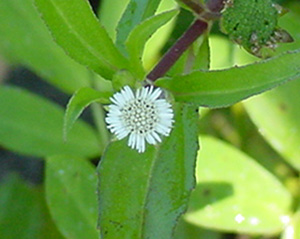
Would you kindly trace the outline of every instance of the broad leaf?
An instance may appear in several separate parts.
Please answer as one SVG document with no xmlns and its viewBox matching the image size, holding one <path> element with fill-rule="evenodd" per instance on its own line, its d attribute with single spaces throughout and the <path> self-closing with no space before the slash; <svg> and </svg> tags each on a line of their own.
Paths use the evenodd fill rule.
<svg viewBox="0 0 300 239">
<path fill-rule="evenodd" d="M 300 153 L 299 149 L 300 145 L 300 121 L 299 123 L 300 114 L 299 110 L 300 104 L 299 98 L 300 82 L 298 77 L 298 80 L 282 86 L 275 90 L 245 102 L 244 104 L 251 118 L 264 137 L 276 151 L 282 155 L 290 164 L 298 170 L 300 170 Z"/>
<path fill-rule="evenodd" d="M 282 185 L 277 178 L 245 154 L 219 140 L 207 136 L 201 138 L 201 149 L 199 152 L 197 164 L 197 186 L 190 199 L 189 211 L 185 216 L 186 220 L 196 225 L 219 230 L 224 230 L 237 233 L 266 234 L 272 234 L 279 233 L 283 228 L 289 218 L 292 200 L 291 194 Z"/>
<path fill-rule="evenodd" d="M 242 67 L 235 67 L 227 70 L 213 71 L 195 71 L 189 74 L 180 76 L 175 76 L 172 78 L 163 78 L 157 81 L 156 85 L 169 90 L 174 94 L 176 101 L 196 104 L 201 106 L 212 107 L 225 107 L 256 94 L 266 91 L 287 81 L 297 78 L 300 74 L 300 51 L 296 50 L 271 59 Z"/>
<path fill-rule="evenodd" d="M 62 135 L 64 110 L 58 106 L 40 97 L 21 89 L 10 87 L 0 87 L 0 145 L 11 150 L 24 154 L 42 157 L 58 154 L 68 154 L 89 157 L 94 157 L 100 154 L 99 142 L 95 133 L 90 126 L 82 122 L 77 122 L 69 136 L 68 142 L 64 142 Z"/>
<path fill-rule="evenodd" d="M 109 92 L 100 92 L 95 90 L 91 88 L 81 88 L 73 95 L 68 104 L 67 107 L 65 114 L 64 121 L 64 127 L 63 131 L 64 135 L 64 139 L 66 140 L 68 134 L 75 122 L 81 114 L 85 108 L 89 106 L 91 103 L 95 102 L 106 103 L 110 103 L 109 98 L 112 94 Z"/>
<path fill-rule="evenodd" d="M 50 217 L 49 213 L 47 209 L 43 191 L 38 187 L 33 187 L 27 184 L 16 175 L 10 175 L 1 180 L 0 189 L 0 226 L 1 238 L 6 239 L 61 239 L 63 238 L 58 231 Z"/>
<path fill-rule="evenodd" d="M 283 231 L 281 239 L 299 239 L 300 237 L 300 212 L 299 207 L 298 209 L 294 214 L 289 222 L 289 223 L 285 228 L 285 230 Z"/>
<path fill-rule="evenodd" d="M 119 52 L 114 45 L 112 41 L 93 13 L 88 1 L 84 0 L 34 0 L 45 21 L 58 44 L 72 57 L 79 62 L 93 70 L 106 78 L 111 78 L 114 72 L 119 69 L 126 68 L 128 62 Z"/>
<path fill-rule="evenodd" d="M 300 138 L 299 134 L 300 130 L 300 124 L 299 120 L 300 116 L 299 109 L 300 105 L 299 101 L 300 79 L 294 82 L 291 82 L 272 91 L 259 96 L 245 102 L 245 106 L 251 118 L 259 129 L 263 136 L 277 152 L 281 154 L 292 166 L 298 170 L 300 170 L 300 154 L 299 150 L 300 144 Z M 281 24 L 293 35 L 295 42 L 291 44 L 279 47 L 279 50 L 294 49 L 300 46 L 300 36 L 298 32 L 300 27 L 299 16 L 290 13 L 281 20 Z"/>
<path fill-rule="evenodd" d="M 143 53 L 144 47 L 146 43 L 153 33 L 170 20 L 177 14 L 178 14 L 178 10 L 173 10 L 171 11 L 162 13 L 153 17 L 149 18 L 140 24 L 135 27 L 130 34 L 126 42 L 126 46 L 130 57 L 130 61 L 132 65 L 132 66 L 139 67 L 138 71 L 139 70 L 138 74 L 141 79 L 144 77 L 144 72 L 141 60 Z"/>
<path fill-rule="evenodd" d="M 120 50 L 125 54 L 126 54 L 124 43 L 126 40 L 129 34 L 136 25 L 137 25 L 147 18 L 152 16 L 155 12 L 161 0 L 130 0 L 130 1 L 117 27 L 117 38 L 116 43 Z"/>
<path fill-rule="evenodd" d="M 69 239 L 99 239 L 99 232 L 97 229 L 97 209 L 96 186 L 96 182 L 97 180 L 94 167 L 87 160 L 64 156 L 55 156 L 47 159 L 46 164 L 46 197 L 50 212 L 57 226 L 62 234 Z"/>
<path fill-rule="evenodd" d="M 89 86 L 89 73 L 84 67 L 75 62 L 68 56 L 62 50 L 53 40 L 46 27 L 33 4 L 33 0 L 2 0 L 0 3 L 0 52 L 4 55 L 5 59 L 9 60 L 14 63 L 21 64 L 27 67 L 35 72 L 46 80 L 68 93 L 72 93 L 82 87 Z"/>
<path fill-rule="evenodd" d="M 175 230 L 174 237 L 174 239 L 220 239 L 222 238 L 222 234 L 220 232 L 209 230 L 203 228 L 189 223 L 182 219 L 178 221 L 178 224 Z"/>
<path fill-rule="evenodd" d="M 175 126 L 170 136 L 163 139 L 163 143 L 159 146 L 147 146 L 145 153 L 140 154 L 131 149 L 127 145 L 127 139 L 120 141 L 112 142 L 105 153 L 98 166 L 99 182 L 98 194 L 99 196 L 99 223 L 102 239 L 117 238 L 139 239 L 146 238 L 150 239 L 165 238 L 171 238 L 172 232 L 179 216 L 185 211 L 190 193 L 194 185 L 194 175 L 195 159 L 197 147 L 197 113 L 194 107 L 186 106 L 177 104 L 176 109 Z"/>
</svg>

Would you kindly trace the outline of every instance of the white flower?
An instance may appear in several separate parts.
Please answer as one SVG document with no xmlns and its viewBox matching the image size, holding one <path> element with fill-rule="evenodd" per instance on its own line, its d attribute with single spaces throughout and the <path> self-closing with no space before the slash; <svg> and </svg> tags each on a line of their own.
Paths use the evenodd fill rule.
<svg viewBox="0 0 300 239">
<path fill-rule="evenodd" d="M 154 89 L 153 86 L 138 89 L 135 94 L 133 92 L 130 87 L 125 86 L 120 92 L 116 93 L 110 98 L 113 104 L 109 105 L 109 111 L 106 118 L 106 122 L 108 123 L 108 128 L 119 140 L 124 138 L 129 134 L 128 146 L 136 150 L 140 153 L 145 152 L 145 141 L 153 145 L 162 140 L 159 134 L 166 136 L 169 135 L 172 127 L 174 114 L 170 104 L 164 99 L 158 97 L 162 94 L 162 90 L 159 88 Z"/>
</svg>

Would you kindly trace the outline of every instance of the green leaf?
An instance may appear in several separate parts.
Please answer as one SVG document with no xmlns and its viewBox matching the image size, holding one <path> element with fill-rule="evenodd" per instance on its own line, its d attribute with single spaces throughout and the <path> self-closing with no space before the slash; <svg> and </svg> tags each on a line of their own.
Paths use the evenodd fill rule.
<svg viewBox="0 0 300 239">
<path fill-rule="evenodd" d="M 201 39 L 200 40 L 200 45 L 199 42 L 194 43 L 194 52 L 195 58 L 193 66 L 192 64 L 192 69 L 195 70 L 208 70 L 210 67 L 210 49 L 209 40 L 207 35 L 206 35 Z"/>
<path fill-rule="evenodd" d="M 81 114 L 85 108 L 89 106 L 92 103 L 96 102 L 105 103 L 109 103 L 109 97 L 111 96 L 111 92 L 100 92 L 95 90 L 91 88 L 81 88 L 73 95 L 68 104 L 67 107 L 65 114 L 64 121 L 64 125 L 63 132 L 65 141 L 66 140 L 68 134 L 75 122 Z"/>
<path fill-rule="evenodd" d="M 171 76 L 170 77 L 182 74 L 189 72 L 191 72 L 191 70 L 208 70 L 209 68 L 210 55 L 209 50 L 208 38 L 205 36 L 206 37 L 202 37 L 191 46 L 179 59 L 171 68 L 167 73 L 167 76 Z"/>
<path fill-rule="evenodd" d="M 289 192 L 282 185 L 277 178 L 249 157 L 231 146 L 219 140 L 206 136 L 201 138 L 201 149 L 198 156 L 197 167 L 197 185 L 195 190 L 192 194 L 190 201 L 189 210 L 185 217 L 187 221 L 196 225 L 216 229 L 239 233 L 256 234 L 272 234 L 279 233 L 283 228 L 289 216 L 291 208 L 292 198 Z"/>
<path fill-rule="evenodd" d="M 89 74 L 87 70 L 67 56 L 60 47 L 56 45 L 43 22 L 40 18 L 36 9 L 33 5 L 33 0 L 22 0 L 21 4 L 20 0 L 5 0 L 0 2 L 0 22 L 4 23 L 0 25 L 0 53 L 7 59 L 14 63 L 22 64 L 32 70 L 55 86 L 68 93 L 72 93 L 79 88 L 89 86 Z"/>
<path fill-rule="evenodd" d="M 298 209 L 294 214 L 291 219 L 292 219 L 289 223 L 285 228 L 284 233 L 283 231 L 281 239 L 299 239 L 300 237 L 300 212 L 299 207 Z"/>
<path fill-rule="evenodd" d="M 194 186 L 194 169 L 197 146 L 197 113 L 194 107 L 177 104 L 175 112 L 175 126 L 170 136 L 163 139 L 163 143 L 158 147 L 148 146 L 145 152 L 140 154 L 136 151 L 129 148 L 125 139 L 121 141 L 112 142 L 107 149 L 98 167 L 99 181 L 98 196 L 99 194 L 99 225 L 103 239 L 116 238 L 140 239 L 145 238 L 151 239 L 164 238 L 166 239 L 171 238 L 173 229 L 179 216 L 185 211 L 190 192 Z"/>
<path fill-rule="evenodd" d="M 116 43 L 119 49 L 125 54 L 126 54 L 126 52 L 124 44 L 129 34 L 136 26 L 137 25 L 147 18 L 152 16 L 155 12 L 161 0 L 130 0 L 130 1 L 117 27 L 117 38 Z"/>
<path fill-rule="evenodd" d="M 296 50 L 271 59 L 242 67 L 235 67 L 227 70 L 213 71 L 195 71 L 189 74 L 180 76 L 175 76 L 172 78 L 163 78 L 157 81 L 156 85 L 171 91 L 175 95 L 175 99 L 180 102 L 191 103 L 208 107 L 223 107 L 231 105 L 239 101 L 272 88 L 289 80 L 297 78 L 300 74 L 300 50 Z"/>
<path fill-rule="evenodd" d="M 244 103 L 248 113 L 255 124 L 260 130 L 263 136 L 277 152 L 281 154 L 290 164 L 298 170 L 300 170 L 300 154 L 299 150 L 300 144 L 300 121 L 299 123 L 300 114 L 299 110 L 300 104 L 299 97 L 300 81 L 298 80 L 280 87 L 273 91 L 254 98 Z"/>
<path fill-rule="evenodd" d="M 297 120 L 300 116 L 298 112 L 299 98 L 300 83 L 298 77 L 298 80 L 279 87 L 273 91 L 264 94 L 244 102 L 248 113 L 255 124 L 259 128 L 262 135 L 270 145 L 294 167 L 298 170 L 300 169 L 299 137 L 300 125 Z M 299 40 L 300 40 L 299 29 L 300 25 L 299 20 L 299 16 L 290 12 L 280 19 L 280 24 L 291 33 L 296 42 L 284 45 L 279 47 L 279 51 L 295 49 L 300 47 Z M 239 63 L 249 62 L 252 59 L 241 58 L 238 54 L 235 61 Z"/>
<path fill-rule="evenodd" d="M 174 239 L 220 239 L 222 238 L 222 234 L 216 231 L 211 231 L 197 226 L 189 223 L 184 220 L 179 220 L 179 221 L 174 234 Z"/>
<path fill-rule="evenodd" d="M 58 154 L 68 154 L 86 157 L 95 157 L 101 153 L 99 143 L 95 133 L 90 126 L 85 123 L 80 121 L 75 124 L 73 129 L 70 133 L 68 142 L 64 142 L 62 137 L 63 127 L 63 120 L 64 112 L 62 108 L 42 98 L 20 89 L 11 87 L 0 87 L 0 145 L 11 150 L 24 154 L 42 157 Z"/>
<path fill-rule="evenodd" d="M 290 33 L 294 40 L 294 42 L 287 44 L 283 44 L 278 47 L 278 49 L 276 49 L 276 52 L 283 52 L 289 50 L 295 50 L 300 48 L 300 33 L 299 35 L 300 24 L 299 20 L 300 14 L 297 14 L 291 11 L 289 13 L 280 18 L 279 17 L 279 22 L 280 26 L 281 26 Z"/>
<path fill-rule="evenodd" d="M 110 79 L 115 71 L 123 68 L 127 68 L 127 61 L 119 52 L 114 45 L 112 41 L 93 13 L 88 1 L 84 0 L 34 0 L 37 6 L 57 43 L 72 57 L 80 63 L 88 67 L 106 78 Z"/>
<path fill-rule="evenodd" d="M 43 191 L 36 187 L 27 184 L 16 175 L 11 174 L 2 180 L 0 186 L 0 226 L 1 238 L 10 239 L 61 239 L 63 238 L 55 226 L 49 215 L 44 197 Z"/>
<path fill-rule="evenodd" d="M 147 19 L 140 24 L 135 27 L 131 32 L 126 42 L 126 48 L 127 48 L 132 66 L 138 67 L 138 74 L 141 79 L 144 77 L 144 71 L 143 66 L 141 60 L 143 53 L 144 47 L 146 43 L 151 36 L 153 34 L 162 26 L 165 24 L 178 14 L 178 10 L 174 10 L 165 12 Z"/>
<path fill-rule="evenodd" d="M 97 180 L 95 172 L 95 169 L 91 163 L 82 159 L 64 156 L 55 156 L 47 159 L 46 164 L 46 197 L 50 212 L 60 232 L 68 239 L 98 239 L 99 237 L 97 227 L 97 205 L 96 188 Z"/>
<path fill-rule="evenodd" d="M 112 0 L 101 0 L 100 5 L 97 12 L 97 15 L 102 25 L 104 26 L 108 33 L 111 38 L 115 41 L 116 35 L 116 28 L 121 17 L 128 4 L 129 0 L 114 0 L 114 5 L 112 8 L 111 1 Z"/>
</svg>

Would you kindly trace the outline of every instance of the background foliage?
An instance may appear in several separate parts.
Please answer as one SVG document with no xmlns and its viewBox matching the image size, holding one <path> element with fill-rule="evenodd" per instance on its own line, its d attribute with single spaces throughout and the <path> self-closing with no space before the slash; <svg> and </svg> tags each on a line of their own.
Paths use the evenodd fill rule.
<svg viewBox="0 0 300 239">
<path fill-rule="evenodd" d="M 109 231 L 101 230 L 102 238 L 115 238 L 121 235 L 125 238 L 168 238 L 180 214 L 188 208 L 175 230 L 174 238 L 272 238 L 295 239 L 300 238 L 299 202 L 300 136 L 299 93 L 300 55 L 300 5 L 297 0 L 276 1 L 289 9 L 288 13 L 279 19 L 279 25 L 294 37 L 294 43 L 282 44 L 274 53 L 274 58 L 262 62 L 239 47 L 219 31 L 218 21 L 214 25 L 209 36 L 203 36 L 185 53 L 167 74 L 155 84 L 174 92 L 175 100 L 176 125 L 171 136 L 158 148 L 150 147 L 143 156 L 128 150 L 125 141 L 114 142 L 104 151 L 110 139 L 103 120 L 105 112 L 103 106 L 118 85 L 119 73 L 126 82 L 136 85 L 189 25 L 194 17 L 189 11 L 173 9 L 177 6 L 173 0 L 153 1 L 116 1 L 102 0 L 100 6 L 93 9 L 99 17 L 93 14 L 87 1 L 76 0 L 0 0 L 0 50 L 3 61 L 0 90 L 0 158 L 2 171 L 0 189 L 0 238 L 76 238 L 99 238 L 98 224 Z M 43 169 L 35 167 L 28 173 L 33 175 L 38 169 L 42 178 L 39 183 L 32 184 L 23 169 L 22 176 L 5 172 L 8 161 L 22 158 L 16 163 L 27 162 L 27 168 L 39 161 Z M 13 75 L 21 67 L 26 68 L 41 78 L 44 82 L 39 81 L 33 74 L 16 84 Z M 179 77 L 186 70 L 185 64 L 191 52 L 195 55 L 195 62 L 191 69 L 216 70 L 212 72 L 198 71 Z M 196 186 L 189 198 L 193 183 L 194 156 L 199 147 L 196 171 Z M 240 102 L 243 99 L 276 86 L 292 79 L 296 79 L 271 91 Z M 62 106 L 66 107 L 68 99 L 75 91 L 65 116 L 58 98 L 62 94 Z M 84 108 L 94 101 L 89 111 L 82 119 L 76 120 Z M 97 189 L 104 200 L 97 202 Z M 98 222 L 98 206 L 103 219 Z M 100 156 L 104 162 L 96 169 Z M 54 89 L 54 97 L 49 97 L 49 92 Z M 198 79 L 204 78 L 209 83 L 205 84 Z M 28 85 L 26 81 L 33 82 L 28 91 Z M 42 88 L 46 83 L 46 87 L 41 97 Z M 63 127 L 67 140 L 63 139 Z M 219 110 L 212 108 L 228 106 Z M 185 105 L 194 102 L 197 106 Z M 97 180 L 96 170 L 100 175 Z"/>
</svg>

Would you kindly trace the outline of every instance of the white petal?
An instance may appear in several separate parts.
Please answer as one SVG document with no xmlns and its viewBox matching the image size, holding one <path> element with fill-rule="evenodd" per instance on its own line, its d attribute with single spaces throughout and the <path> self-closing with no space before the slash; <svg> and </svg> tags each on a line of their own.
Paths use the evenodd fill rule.
<svg viewBox="0 0 300 239">
<path fill-rule="evenodd" d="M 160 88 L 156 88 L 149 98 L 149 99 L 153 101 L 157 99 L 160 95 L 162 92 Z"/>
<path fill-rule="evenodd" d="M 157 143 L 156 142 L 152 135 L 150 133 L 146 135 L 146 140 L 148 143 L 153 145 Z"/>
<path fill-rule="evenodd" d="M 154 131 L 153 130 L 152 135 L 156 140 L 156 141 L 161 142 L 161 139 L 158 134 Z"/>
</svg>

